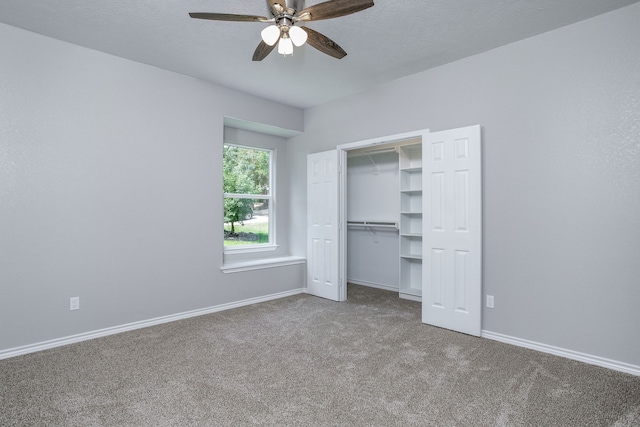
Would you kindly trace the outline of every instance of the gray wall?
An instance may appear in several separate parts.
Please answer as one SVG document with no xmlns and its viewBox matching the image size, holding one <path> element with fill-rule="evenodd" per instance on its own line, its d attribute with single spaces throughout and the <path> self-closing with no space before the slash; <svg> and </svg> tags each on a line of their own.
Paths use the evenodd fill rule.
<svg viewBox="0 0 640 427">
<path fill-rule="evenodd" d="M 496 309 L 483 312 L 483 329 L 489 331 L 640 366 L 640 224 L 640 3 L 617 11 L 415 75 L 305 111 L 305 134 L 290 140 L 288 148 L 292 177 L 292 246 L 295 253 L 304 255 L 305 203 L 305 157 L 309 153 L 332 149 L 335 145 L 427 128 L 436 131 L 476 124 L 483 126 L 484 207 L 484 245 L 483 274 L 484 292 L 495 296 Z"/>
<path fill-rule="evenodd" d="M 304 265 L 232 274 L 222 274 L 222 173 L 223 119 L 224 115 L 302 132 L 303 111 L 189 78 L 58 41 L 0 24 L 0 207 L 0 351 L 21 346 L 143 320 L 301 288 L 304 283 Z M 69 312 L 69 297 L 80 296 L 80 310 Z M 289 190 L 285 184 L 279 193 L 287 203 Z M 286 231 L 282 253 L 288 253 Z"/>
</svg>

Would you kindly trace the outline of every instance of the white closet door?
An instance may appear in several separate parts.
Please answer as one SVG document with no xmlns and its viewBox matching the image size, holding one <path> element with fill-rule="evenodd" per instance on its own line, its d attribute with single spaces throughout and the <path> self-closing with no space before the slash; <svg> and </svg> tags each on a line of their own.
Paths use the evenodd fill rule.
<svg viewBox="0 0 640 427">
<path fill-rule="evenodd" d="M 427 134 L 423 142 L 423 263 L 422 322 L 429 324 L 477 336 L 481 333 L 482 288 L 481 281 L 481 223 L 481 136 L 480 125 Z"/>
<path fill-rule="evenodd" d="M 340 301 L 339 248 L 339 177 L 338 150 L 307 155 L 307 224 L 308 228 L 307 263 L 307 285 L 309 293 L 321 297 L 333 300 Z"/>
</svg>

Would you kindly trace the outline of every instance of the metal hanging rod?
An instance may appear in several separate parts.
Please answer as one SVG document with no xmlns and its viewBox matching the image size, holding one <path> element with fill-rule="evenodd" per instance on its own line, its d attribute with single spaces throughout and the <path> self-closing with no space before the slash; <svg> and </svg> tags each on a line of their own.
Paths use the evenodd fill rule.
<svg viewBox="0 0 640 427">
<path fill-rule="evenodd" d="M 386 153 L 396 152 L 396 148 L 392 147 L 391 148 L 387 148 L 373 149 L 361 152 L 347 153 L 348 158 L 358 157 L 363 156 L 368 156 Z"/>
<path fill-rule="evenodd" d="M 347 226 L 354 226 L 367 227 L 374 228 L 372 227 L 381 228 L 393 228 L 398 229 L 398 222 L 371 221 L 347 221 Z"/>
</svg>

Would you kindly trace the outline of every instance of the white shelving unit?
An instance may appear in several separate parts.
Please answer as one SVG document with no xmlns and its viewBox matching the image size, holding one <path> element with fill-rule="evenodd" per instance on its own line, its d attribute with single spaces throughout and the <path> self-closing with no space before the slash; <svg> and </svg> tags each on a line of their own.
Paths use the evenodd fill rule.
<svg viewBox="0 0 640 427">
<path fill-rule="evenodd" d="M 400 146 L 398 149 L 399 155 L 400 193 L 400 269 L 399 294 L 401 298 L 421 301 L 422 291 L 422 144 Z"/>
</svg>

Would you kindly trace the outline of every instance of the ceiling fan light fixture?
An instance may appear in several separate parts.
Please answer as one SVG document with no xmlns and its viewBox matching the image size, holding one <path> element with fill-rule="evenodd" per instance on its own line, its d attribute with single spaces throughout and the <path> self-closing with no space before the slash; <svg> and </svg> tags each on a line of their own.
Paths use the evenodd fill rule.
<svg viewBox="0 0 640 427">
<path fill-rule="evenodd" d="M 254 52 L 252 61 L 261 61 L 274 51 L 277 43 L 279 53 L 286 56 L 293 54 L 294 46 L 299 47 L 306 43 L 323 53 L 338 59 L 344 58 L 348 54 L 335 42 L 322 34 L 305 26 L 297 27 L 295 23 L 331 19 L 353 14 L 374 6 L 374 0 L 319 0 L 320 2 L 304 9 L 304 0 L 267 0 L 270 18 L 264 16 L 244 14 L 198 12 L 189 13 L 190 18 L 219 21 L 254 22 L 270 24 L 261 31 L 261 40 Z"/>
<path fill-rule="evenodd" d="M 275 25 L 270 25 L 262 30 L 261 35 L 262 39 L 267 45 L 272 46 L 277 42 L 280 37 L 280 28 Z"/>
<path fill-rule="evenodd" d="M 292 55 L 293 53 L 293 44 L 291 40 L 288 36 L 284 35 L 280 40 L 278 46 L 278 53 L 284 55 Z"/>
<path fill-rule="evenodd" d="M 289 33 L 290 38 L 293 43 L 296 47 L 299 47 L 305 44 L 307 40 L 308 36 L 307 32 L 303 30 L 303 29 L 299 27 L 294 26 L 290 28 Z"/>
</svg>

